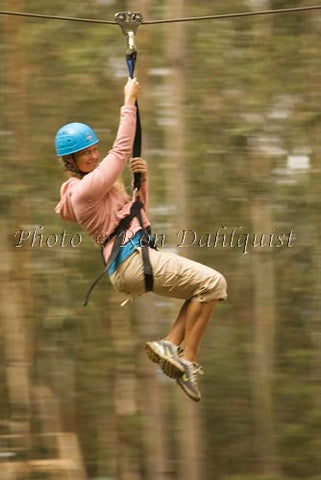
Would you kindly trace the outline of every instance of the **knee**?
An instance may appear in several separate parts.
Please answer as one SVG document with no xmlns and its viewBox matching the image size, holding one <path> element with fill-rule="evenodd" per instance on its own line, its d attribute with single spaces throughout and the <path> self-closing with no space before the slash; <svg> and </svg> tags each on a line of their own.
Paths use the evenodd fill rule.
<svg viewBox="0 0 321 480">
<path fill-rule="evenodd" d="M 213 294 L 215 294 L 215 298 L 219 300 L 225 300 L 227 297 L 227 282 L 224 276 L 220 273 L 216 272 L 215 276 L 213 278 L 213 283 L 212 281 L 213 289 Z"/>
<path fill-rule="evenodd" d="M 220 274 L 219 279 L 219 286 L 222 290 L 227 291 L 227 282 L 225 278 L 222 274 Z"/>
</svg>

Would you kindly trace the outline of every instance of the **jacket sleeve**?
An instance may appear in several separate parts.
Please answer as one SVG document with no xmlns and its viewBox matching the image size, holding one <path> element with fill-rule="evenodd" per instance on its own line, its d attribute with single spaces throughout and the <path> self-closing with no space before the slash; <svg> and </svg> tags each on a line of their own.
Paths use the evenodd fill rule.
<svg viewBox="0 0 321 480">
<path fill-rule="evenodd" d="M 111 189 L 114 183 L 125 166 L 127 159 L 131 153 L 135 134 L 136 124 L 136 107 L 131 105 L 121 107 L 120 122 L 116 138 L 112 148 L 107 155 L 94 170 L 85 176 L 77 185 L 74 194 L 79 201 L 95 201 Z"/>
</svg>

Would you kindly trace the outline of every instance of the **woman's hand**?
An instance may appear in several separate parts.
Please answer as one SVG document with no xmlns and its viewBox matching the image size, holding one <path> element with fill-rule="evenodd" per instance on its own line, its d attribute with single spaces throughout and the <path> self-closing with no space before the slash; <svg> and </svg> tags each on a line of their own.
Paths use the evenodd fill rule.
<svg viewBox="0 0 321 480">
<path fill-rule="evenodd" d="M 124 105 L 135 105 L 135 101 L 136 101 L 139 95 L 141 88 L 139 83 L 136 77 L 132 78 L 134 79 L 129 78 L 124 88 Z"/>
<path fill-rule="evenodd" d="M 129 163 L 130 169 L 132 173 L 140 173 L 142 182 L 146 180 L 147 178 L 147 164 L 145 160 L 143 158 L 139 157 L 134 157 L 136 158 L 131 158 Z"/>
</svg>

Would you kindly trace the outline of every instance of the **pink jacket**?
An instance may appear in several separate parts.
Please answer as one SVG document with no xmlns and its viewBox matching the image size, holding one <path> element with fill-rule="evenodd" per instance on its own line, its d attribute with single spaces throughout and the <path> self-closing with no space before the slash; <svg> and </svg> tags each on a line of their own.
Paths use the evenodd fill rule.
<svg viewBox="0 0 321 480">
<path fill-rule="evenodd" d="M 114 184 L 125 166 L 126 162 L 132 151 L 132 147 L 135 134 L 136 122 L 136 106 L 128 105 L 121 108 L 120 122 L 116 139 L 108 154 L 99 164 L 96 169 L 80 179 L 73 177 L 62 184 L 60 193 L 61 198 L 55 210 L 64 220 L 80 224 L 83 229 L 93 238 L 95 242 L 101 245 L 106 238 L 111 234 L 121 219 L 128 215 L 133 201 L 126 193 L 118 190 Z M 141 228 L 137 219 L 134 218 L 129 229 L 128 238 L 132 236 Z M 143 182 L 141 190 L 141 199 L 147 209 L 147 182 Z M 104 249 L 104 256 L 107 261 L 110 254 L 113 242 L 112 240 Z M 144 228 L 151 224 L 144 211 L 142 215 Z"/>
</svg>

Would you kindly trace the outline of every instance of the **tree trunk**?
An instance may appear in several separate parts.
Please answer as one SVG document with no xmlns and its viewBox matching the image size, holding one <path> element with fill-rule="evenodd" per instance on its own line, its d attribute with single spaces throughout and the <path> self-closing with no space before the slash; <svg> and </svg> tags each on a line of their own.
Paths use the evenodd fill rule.
<svg viewBox="0 0 321 480">
<path fill-rule="evenodd" d="M 269 475 L 278 474 L 279 470 L 277 459 L 275 440 L 275 424 L 273 408 L 273 368 L 275 321 L 275 310 L 274 299 L 275 295 L 273 263 L 272 258 L 273 250 L 267 246 L 263 247 L 252 248 L 250 252 L 254 287 L 253 311 L 254 321 L 254 347 L 253 370 L 253 386 L 254 408 L 257 438 L 256 443 L 258 450 L 259 463 L 262 468 L 262 473 Z M 273 220 L 268 198 L 262 194 L 256 194 L 251 200 L 250 208 L 252 224 L 252 231 L 259 235 L 264 234 L 266 239 L 269 233 L 273 231 Z M 252 180 L 254 184 L 265 184 L 270 166 L 267 158 L 262 158 L 259 152 L 253 152 L 250 158 L 252 162 Z"/>
<path fill-rule="evenodd" d="M 164 384 L 159 382 L 159 367 L 151 363 L 146 357 L 143 350 L 144 344 L 147 340 L 157 339 L 160 335 L 159 328 L 159 310 L 155 305 L 156 296 L 152 295 L 148 295 L 135 300 L 134 309 L 136 328 L 135 332 L 138 340 L 137 351 L 139 362 L 139 371 L 140 377 L 137 394 L 141 412 L 141 430 L 143 469 L 146 480 L 152 478 L 163 480 L 168 478 L 167 474 L 170 469 L 167 446 L 169 442 L 166 420 L 166 410 L 168 403 L 164 394 Z M 150 63 L 150 57 L 142 57 L 139 50 L 140 46 L 148 45 L 152 42 L 153 30 L 141 28 L 137 32 L 137 40 L 138 58 L 137 65 L 138 75 L 143 87 L 143 93 L 139 101 L 142 114 L 142 123 L 144 127 L 144 112 L 149 102 L 148 93 L 151 89 L 147 67 Z M 144 18 L 148 18 L 150 2 L 143 0 L 130 2 L 130 11 L 137 11 L 143 14 Z M 143 128 L 143 148 L 142 155 L 148 162 L 152 162 L 152 156 L 148 157 L 149 145 L 148 132 Z M 149 178 L 149 189 L 153 192 L 153 185 L 157 180 L 153 178 Z M 152 170 L 152 164 L 149 169 Z"/>
<path fill-rule="evenodd" d="M 119 315 L 115 314 L 116 309 L 120 309 L 120 297 L 116 293 L 111 302 L 109 311 L 110 333 L 110 341 L 112 346 L 113 356 L 112 368 L 113 376 L 111 391 L 113 402 L 114 423 L 111 428 L 115 436 L 114 446 L 115 448 L 115 477 L 120 480 L 139 480 L 141 469 L 141 449 L 139 425 L 139 410 L 137 401 L 138 381 L 137 352 L 136 354 L 137 342 L 131 320 L 130 310 L 126 308 L 122 309 Z"/>
<path fill-rule="evenodd" d="M 274 274 L 271 253 L 259 249 L 251 252 L 254 288 L 254 358 L 253 369 L 254 404 L 256 421 L 258 453 L 264 474 L 276 474 L 278 470 L 275 441 L 273 403 L 273 365 L 275 320 L 274 297 L 275 293 L 274 284 Z M 272 231 L 271 215 L 269 207 L 265 200 L 255 199 L 251 207 L 252 219 L 253 232 L 268 232 Z"/>
<path fill-rule="evenodd" d="M 28 325 L 28 308 L 30 308 L 30 292 L 29 277 L 25 267 L 26 253 L 13 249 L 8 240 L 15 231 L 17 226 L 15 222 L 21 220 L 22 204 L 22 198 L 10 202 L 10 195 L 7 207 L 12 216 L 8 223 L 2 222 L 1 269 L 4 281 L 1 288 L 2 319 L 4 342 L 4 351 L 9 399 L 10 411 L 10 420 L 9 425 L 11 431 L 22 435 L 21 440 L 27 449 L 31 442 L 28 437 L 30 426 L 30 380 L 29 376 L 31 356 L 29 350 L 31 345 L 29 333 L 31 329 Z M 5 59 L 5 67 L 8 85 L 6 103 L 7 118 L 8 128 L 12 134 L 9 141 L 15 154 L 10 159 L 12 165 L 23 166 L 20 162 L 28 162 L 25 130 L 27 124 L 26 107 L 26 65 L 23 45 L 21 38 L 24 22 L 22 18 L 6 17 L 4 31 L 7 48 Z M 17 184 L 24 185 L 19 171 L 11 181 Z M 24 0 L 14 2 L 17 10 L 24 11 Z M 4 3 L 8 10 L 12 10 L 12 2 L 8 1 Z"/>
<path fill-rule="evenodd" d="M 169 156 L 164 163 L 167 170 L 166 182 L 167 196 L 167 202 L 172 208 L 171 224 L 176 228 L 180 225 L 184 226 L 188 225 L 188 211 L 187 207 L 188 197 L 185 158 L 185 114 L 184 107 L 185 85 L 185 74 L 184 69 L 186 52 L 185 47 L 185 24 L 179 23 L 168 26 L 166 48 L 169 73 L 166 79 L 166 98 L 164 115 L 166 120 L 165 139 L 166 144 L 165 149 Z M 201 442 L 200 407 L 191 401 L 175 384 L 175 433 L 178 444 L 177 455 L 173 462 L 177 467 L 177 479 L 192 480 L 202 479 L 201 466 Z M 165 10 L 167 18 L 184 17 L 184 0 L 173 1 L 167 0 Z M 180 302 L 175 302 L 172 311 L 173 316 L 177 315 Z"/>
</svg>

